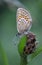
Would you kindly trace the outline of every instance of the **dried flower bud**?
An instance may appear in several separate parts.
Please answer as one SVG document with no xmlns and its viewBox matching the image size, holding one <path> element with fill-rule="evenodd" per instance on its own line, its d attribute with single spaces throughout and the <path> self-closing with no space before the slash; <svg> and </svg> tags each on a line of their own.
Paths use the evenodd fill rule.
<svg viewBox="0 0 42 65">
<path fill-rule="evenodd" d="M 24 54 L 29 54 L 33 53 L 36 47 L 36 43 L 35 45 L 36 40 L 35 35 L 32 33 L 30 33 L 26 35 L 27 37 L 27 42 L 24 48 Z"/>
</svg>

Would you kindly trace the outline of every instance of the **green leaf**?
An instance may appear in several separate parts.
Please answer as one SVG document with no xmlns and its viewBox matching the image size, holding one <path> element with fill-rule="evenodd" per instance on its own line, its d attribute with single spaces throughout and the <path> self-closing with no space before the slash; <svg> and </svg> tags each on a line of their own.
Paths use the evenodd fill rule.
<svg viewBox="0 0 42 65">
<path fill-rule="evenodd" d="M 7 56 L 2 46 L 2 43 L 0 43 L 0 52 L 2 56 L 3 62 L 4 62 L 3 65 L 9 65 Z"/>
<path fill-rule="evenodd" d="M 18 47 L 18 50 L 20 54 L 21 56 L 23 52 L 23 50 L 26 44 L 27 38 L 26 36 L 23 36 L 20 40 Z"/>
<path fill-rule="evenodd" d="M 36 56 L 42 52 L 42 46 L 38 48 L 37 48 L 33 54 L 31 56 L 31 60 L 33 60 Z"/>
</svg>

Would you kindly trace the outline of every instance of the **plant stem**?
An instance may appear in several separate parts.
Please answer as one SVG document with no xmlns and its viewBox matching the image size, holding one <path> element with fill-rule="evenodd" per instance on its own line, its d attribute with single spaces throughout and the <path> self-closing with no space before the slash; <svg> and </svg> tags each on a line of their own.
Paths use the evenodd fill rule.
<svg viewBox="0 0 42 65">
<path fill-rule="evenodd" d="M 21 56 L 20 61 L 20 65 L 27 65 L 27 56 L 23 57 L 24 56 Z"/>
<path fill-rule="evenodd" d="M 2 43 L 0 43 L 0 50 L 2 57 L 4 63 L 2 64 L 5 65 L 9 65 L 8 60 L 6 53 L 3 48 L 2 45 Z"/>
</svg>

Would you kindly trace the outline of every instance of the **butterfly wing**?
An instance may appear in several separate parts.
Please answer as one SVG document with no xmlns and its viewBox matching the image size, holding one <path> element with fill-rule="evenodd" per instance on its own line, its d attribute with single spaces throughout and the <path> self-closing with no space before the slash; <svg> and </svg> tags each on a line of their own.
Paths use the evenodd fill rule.
<svg viewBox="0 0 42 65">
<path fill-rule="evenodd" d="M 26 9 L 22 8 L 18 8 L 17 11 L 17 18 L 16 16 L 17 24 L 17 29 L 18 33 L 22 33 L 26 31 L 26 30 L 29 31 L 31 27 L 32 23 L 32 19 L 30 14 Z"/>
<path fill-rule="evenodd" d="M 19 42 L 21 35 L 20 34 L 25 33 L 27 32 L 28 33 L 27 31 L 29 31 L 32 25 L 32 19 L 30 14 L 26 9 L 22 8 L 18 8 L 17 11 L 16 17 L 17 23 L 17 30 L 19 34 L 20 35 L 16 36 L 15 34 L 13 41 L 14 41 L 14 44 L 20 43 Z"/>
</svg>

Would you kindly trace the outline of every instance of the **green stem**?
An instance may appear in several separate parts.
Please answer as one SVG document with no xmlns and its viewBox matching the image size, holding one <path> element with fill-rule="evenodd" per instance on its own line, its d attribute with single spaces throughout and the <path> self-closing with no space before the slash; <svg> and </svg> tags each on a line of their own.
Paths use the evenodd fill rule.
<svg viewBox="0 0 42 65">
<path fill-rule="evenodd" d="M 4 63 L 2 64 L 5 65 L 9 65 L 8 60 L 6 53 L 3 48 L 2 45 L 2 43 L 0 43 L 0 50 L 2 57 Z"/>
<path fill-rule="evenodd" d="M 18 47 L 18 51 L 20 55 L 20 65 L 27 65 L 27 55 L 23 54 L 25 45 L 27 40 L 27 37 L 25 35 L 21 37 Z"/>
<path fill-rule="evenodd" d="M 20 61 L 20 65 L 27 65 L 27 57 L 25 56 L 26 57 L 21 56 Z"/>
</svg>

